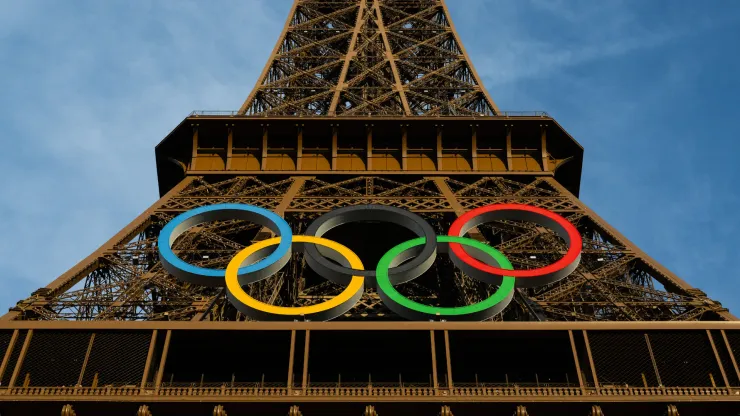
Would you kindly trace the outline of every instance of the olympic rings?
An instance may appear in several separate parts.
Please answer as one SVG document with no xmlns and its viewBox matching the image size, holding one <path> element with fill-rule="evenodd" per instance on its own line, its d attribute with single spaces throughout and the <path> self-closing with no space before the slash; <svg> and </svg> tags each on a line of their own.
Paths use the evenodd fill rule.
<svg viewBox="0 0 740 416">
<path fill-rule="evenodd" d="M 435 242 L 436 234 L 430 224 L 417 215 L 397 207 L 378 205 L 362 205 L 341 208 L 323 215 L 311 223 L 306 231 L 307 235 L 320 237 L 330 230 L 344 224 L 357 221 L 378 221 L 387 222 L 399 225 L 412 231 L 420 237 L 424 238 L 426 242 L 421 250 L 416 250 L 409 258 L 414 257 L 409 262 L 394 268 L 390 272 L 392 276 L 419 275 L 431 267 L 435 260 L 437 246 Z M 305 246 L 305 260 L 312 269 L 332 282 L 345 286 L 352 275 L 360 275 L 365 277 L 365 285 L 369 288 L 375 288 L 376 272 L 373 270 L 355 270 L 337 265 L 327 260 L 325 250 L 310 244 Z"/>
<path fill-rule="evenodd" d="M 287 307 L 275 306 L 261 302 L 251 297 L 241 287 L 250 281 L 238 278 L 237 271 L 242 265 L 260 256 L 260 251 L 268 247 L 281 243 L 283 238 L 271 238 L 254 244 L 244 249 L 233 258 L 226 269 L 226 278 L 227 296 L 235 307 L 247 315 L 265 320 L 295 319 L 296 317 L 313 318 L 321 320 L 331 320 L 353 308 L 362 295 L 364 286 L 364 277 L 359 275 L 353 276 L 349 284 L 342 293 L 328 301 L 310 306 L 296 307 Z M 357 255 L 346 247 L 336 242 L 318 237 L 299 235 L 293 235 L 293 243 L 309 243 L 323 246 L 331 249 L 333 254 L 339 254 L 340 256 L 331 255 L 334 260 L 354 269 L 363 270 L 363 264 Z"/>
<path fill-rule="evenodd" d="M 561 216 L 544 209 L 527 205 L 513 204 L 495 204 L 471 210 L 457 219 L 451 226 L 448 235 L 453 236 L 462 236 L 471 229 L 483 223 L 495 220 L 519 220 L 532 222 L 551 229 L 568 243 L 568 250 L 564 256 L 554 263 L 544 267 L 524 270 L 507 270 L 485 264 L 469 255 L 461 245 L 456 243 L 450 244 L 450 257 L 454 264 L 470 276 L 496 284 L 504 273 L 517 278 L 516 287 L 538 287 L 558 281 L 569 275 L 580 263 L 582 244 L 581 235 L 573 225 Z M 489 280 L 494 277 L 494 281 Z"/>
<path fill-rule="evenodd" d="M 490 297 L 483 301 L 475 304 L 461 307 L 436 307 L 420 304 L 405 297 L 394 288 L 388 273 L 392 261 L 414 247 L 427 243 L 422 237 L 398 245 L 387 252 L 380 260 L 377 267 L 377 276 L 378 294 L 388 308 L 405 318 L 412 320 L 417 319 L 428 319 L 438 317 L 454 320 L 464 319 L 469 320 L 483 320 L 492 317 L 503 310 L 509 303 L 513 297 L 515 286 L 515 278 L 511 276 L 504 276 L 499 287 Z M 447 252 L 447 244 L 439 243 L 453 243 L 466 245 L 474 249 L 474 256 L 486 262 L 492 262 L 497 266 L 510 270 L 514 268 L 504 255 L 494 248 L 472 239 L 462 237 L 436 236 L 437 249 L 442 252 Z"/>
<path fill-rule="evenodd" d="M 466 213 L 453 223 L 447 236 L 437 236 L 430 225 L 419 216 L 395 207 L 366 205 L 343 208 L 324 215 L 309 225 L 306 235 L 293 235 L 289 225 L 283 218 L 263 208 L 241 204 L 220 204 L 198 208 L 180 215 L 162 229 L 158 241 L 161 262 L 166 270 L 182 281 L 214 287 L 225 286 L 227 297 L 237 309 L 251 317 L 263 320 L 292 320 L 296 319 L 329 320 L 345 314 L 358 302 L 366 288 L 376 288 L 381 299 L 391 310 L 408 319 L 484 320 L 501 312 L 511 301 L 515 287 L 535 287 L 560 280 L 572 272 L 580 262 L 582 239 L 577 229 L 561 216 L 543 209 L 525 205 L 503 204 L 485 206 Z M 481 242 L 463 237 L 473 227 L 492 220 L 525 220 L 550 228 L 569 245 L 565 256 L 549 266 L 526 270 L 513 270 L 512 264 L 501 252 Z M 178 257 L 171 248 L 175 240 L 190 227 L 209 221 L 229 219 L 247 220 L 269 228 L 277 237 L 251 244 L 233 257 L 225 270 L 204 268 L 191 265 Z M 264 303 L 248 295 L 243 287 L 274 275 L 291 260 L 293 243 L 301 245 L 307 265 L 326 279 L 346 287 L 339 295 L 327 301 L 309 306 L 293 307 L 277 306 Z M 420 304 L 401 295 L 393 286 L 413 280 L 428 271 L 435 261 L 437 252 L 447 253 L 455 266 L 474 279 L 499 286 L 488 299 L 476 304 L 460 307 L 437 307 Z M 366 270 L 358 255 L 345 246 L 320 236 L 333 228 L 349 222 L 370 220 L 389 222 L 406 227 L 418 236 L 391 249 L 381 258 L 375 270 Z"/>
<path fill-rule="evenodd" d="M 267 227 L 281 238 L 280 244 L 273 252 L 258 263 L 239 269 L 238 275 L 246 279 L 251 283 L 259 281 L 272 275 L 278 271 L 290 260 L 291 252 L 292 231 L 288 223 L 280 216 L 268 210 L 255 206 L 243 204 L 217 204 L 198 208 L 177 216 L 161 230 L 158 240 L 160 259 L 164 268 L 180 280 L 205 286 L 216 287 L 223 286 L 224 270 L 204 268 L 194 266 L 180 259 L 172 250 L 172 245 L 176 239 L 190 227 L 210 221 L 238 219 L 245 220 Z"/>
</svg>

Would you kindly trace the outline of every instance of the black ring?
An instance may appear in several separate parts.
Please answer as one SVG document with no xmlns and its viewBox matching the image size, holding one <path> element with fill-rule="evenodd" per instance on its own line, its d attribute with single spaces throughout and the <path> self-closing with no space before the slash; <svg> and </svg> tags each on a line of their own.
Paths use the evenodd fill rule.
<svg viewBox="0 0 740 416">
<path fill-rule="evenodd" d="M 344 224 L 363 221 L 380 221 L 399 225 L 426 239 L 426 243 L 413 253 L 413 259 L 397 267 L 392 267 L 389 271 L 389 278 L 393 281 L 406 281 L 405 276 L 409 275 L 418 276 L 428 270 L 435 261 L 437 249 L 436 234 L 431 225 L 419 216 L 403 209 L 391 206 L 367 204 L 342 208 L 324 214 L 311 223 L 304 234 L 310 236 L 321 237 L 330 230 Z M 375 278 L 376 274 L 375 270 L 356 270 L 338 265 L 325 257 L 330 252 L 313 244 L 304 244 L 305 262 L 315 271 L 327 279 L 335 283 L 346 286 L 353 276 L 359 275 L 365 277 L 365 288 L 376 288 Z"/>
</svg>

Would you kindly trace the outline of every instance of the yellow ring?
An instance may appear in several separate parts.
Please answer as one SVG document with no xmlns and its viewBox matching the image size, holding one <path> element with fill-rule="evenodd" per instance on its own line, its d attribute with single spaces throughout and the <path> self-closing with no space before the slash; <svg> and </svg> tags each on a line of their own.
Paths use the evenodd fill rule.
<svg viewBox="0 0 740 416">
<path fill-rule="evenodd" d="M 353 307 L 361 296 L 364 289 L 364 276 L 353 276 L 348 286 L 337 296 L 325 302 L 308 306 L 298 307 L 288 307 L 276 306 L 261 302 L 248 295 L 239 284 L 238 277 L 238 271 L 244 261 L 251 255 L 263 249 L 280 243 L 281 236 L 261 241 L 247 247 L 234 256 L 228 265 L 225 274 L 225 278 L 228 297 L 239 310 L 251 316 L 263 319 L 282 319 L 300 316 L 306 317 L 319 315 L 322 320 L 328 318 L 321 315 L 334 315 L 327 319 L 335 318 Z M 292 235 L 292 243 L 308 243 L 320 245 L 335 251 L 346 259 L 349 263 L 351 268 L 358 270 L 364 270 L 364 266 L 358 256 L 348 248 L 336 242 L 319 237 L 299 235 Z"/>
</svg>

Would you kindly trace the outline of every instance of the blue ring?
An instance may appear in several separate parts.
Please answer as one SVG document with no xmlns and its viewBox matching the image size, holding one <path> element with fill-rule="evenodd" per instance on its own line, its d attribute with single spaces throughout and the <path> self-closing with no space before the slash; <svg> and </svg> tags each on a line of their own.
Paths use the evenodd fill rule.
<svg viewBox="0 0 740 416">
<path fill-rule="evenodd" d="M 158 248 L 162 265 L 170 273 L 182 281 L 214 287 L 224 286 L 225 269 L 213 269 L 194 266 L 179 258 L 172 250 L 172 245 L 179 236 L 191 227 L 208 221 L 236 219 L 248 220 L 271 229 L 281 240 L 273 252 L 259 261 L 239 269 L 238 274 L 240 281 L 252 283 L 268 277 L 281 268 L 291 259 L 292 231 L 288 223 L 280 216 L 266 209 L 251 205 L 243 204 L 217 204 L 197 208 L 178 215 L 161 230 L 158 239 Z"/>
</svg>

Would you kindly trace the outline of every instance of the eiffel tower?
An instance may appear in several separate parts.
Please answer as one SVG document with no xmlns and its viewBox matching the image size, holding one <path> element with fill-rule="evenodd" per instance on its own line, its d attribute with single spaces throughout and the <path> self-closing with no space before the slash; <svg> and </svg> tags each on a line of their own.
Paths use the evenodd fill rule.
<svg viewBox="0 0 740 416">
<path fill-rule="evenodd" d="M 444 0 L 295 0 L 279 39 L 252 91 L 238 112 L 193 111 L 155 148 L 160 199 L 79 264 L 13 306 L 0 320 L 0 414 L 125 415 L 399 415 L 726 415 L 740 410 L 740 323 L 727 309 L 656 262 L 578 199 L 584 149 L 546 112 L 501 112 L 483 85 L 457 33 Z M 343 208 L 371 204 L 401 208 L 423 219 L 441 236 L 466 212 L 492 204 L 521 204 L 557 213 L 582 236 L 580 263 L 568 277 L 539 287 L 516 287 L 508 306 L 481 322 L 407 321 L 386 304 L 374 288 L 366 289 L 354 306 L 328 323 L 299 318 L 286 322 L 264 322 L 234 305 L 223 285 L 213 287 L 180 281 L 161 260 L 158 239 L 166 224 L 195 209 L 225 203 L 259 206 L 283 217 L 295 235 L 303 234 L 317 218 Z M 181 259 L 197 267 L 223 269 L 246 247 L 276 236 L 272 228 L 242 219 L 218 219 L 186 229 L 171 245 Z M 539 224 L 513 219 L 496 219 L 471 229 L 466 235 L 505 254 L 515 270 L 545 267 L 563 257 L 570 245 L 559 235 Z M 289 262 L 275 274 L 242 289 L 259 302 L 282 307 L 312 306 L 339 295 L 343 287 L 321 277 L 308 264 L 302 251 L 294 250 Z M 448 255 L 439 253 L 430 270 L 417 280 L 399 286 L 399 292 L 415 302 L 442 307 L 463 307 L 485 301 L 499 286 L 475 280 L 455 266 Z M 377 264 L 384 252 L 414 236 L 393 224 L 358 222 L 331 229 L 324 236 L 348 247 L 367 265 Z"/>
</svg>

